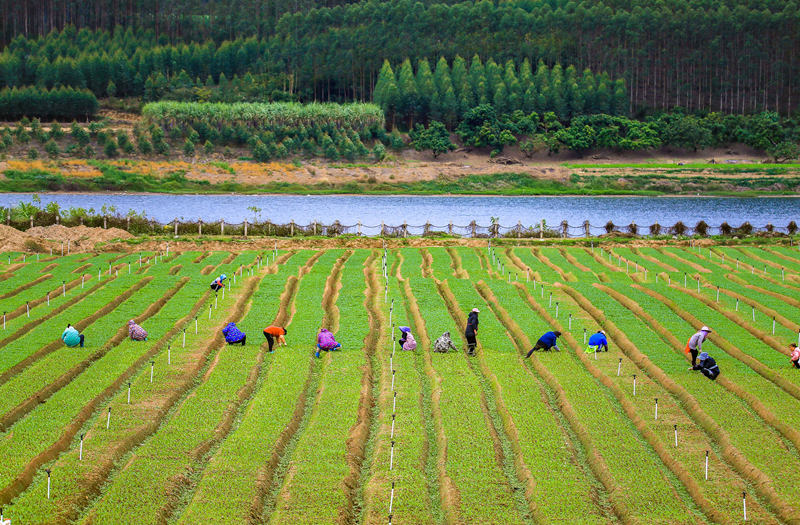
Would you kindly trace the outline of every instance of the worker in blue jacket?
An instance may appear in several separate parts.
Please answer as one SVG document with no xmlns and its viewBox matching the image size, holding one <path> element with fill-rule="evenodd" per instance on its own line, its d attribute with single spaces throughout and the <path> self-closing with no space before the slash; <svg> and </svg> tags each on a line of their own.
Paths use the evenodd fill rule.
<svg viewBox="0 0 800 525">
<path fill-rule="evenodd" d="M 603 351 L 608 352 L 608 341 L 604 331 L 600 330 L 589 338 L 588 344 L 588 348 L 586 349 L 586 353 L 590 353 Z"/>
<path fill-rule="evenodd" d="M 561 336 L 561 331 L 549 331 L 542 335 L 532 349 L 527 353 L 526 358 L 530 357 L 533 352 L 537 350 L 549 351 L 553 349 L 560 351 L 559 347 L 557 345 L 557 338 Z"/>
</svg>

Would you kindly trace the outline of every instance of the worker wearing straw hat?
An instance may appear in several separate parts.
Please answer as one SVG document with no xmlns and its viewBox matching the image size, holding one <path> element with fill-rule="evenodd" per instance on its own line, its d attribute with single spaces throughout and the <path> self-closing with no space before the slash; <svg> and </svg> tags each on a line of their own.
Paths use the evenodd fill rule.
<svg viewBox="0 0 800 525">
<path fill-rule="evenodd" d="M 696 366 L 698 354 L 702 352 L 702 345 L 709 335 L 712 331 L 709 327 L 703 326 L 700 330 L 690 337 L 685 348 L 686 354 L 691 353 L 692 359 L 692 367 Z"/>
</svg>

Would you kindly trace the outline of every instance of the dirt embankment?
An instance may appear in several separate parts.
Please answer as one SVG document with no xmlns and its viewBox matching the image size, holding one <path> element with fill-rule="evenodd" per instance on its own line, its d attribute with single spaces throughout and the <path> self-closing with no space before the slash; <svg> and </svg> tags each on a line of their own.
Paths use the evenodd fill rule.
<svg viewBox="0 0 800 525">
<path fill-rule="evenodd" d="M 62 225 L 38 226 L 23 232 L 9 226 L 0 224 L 0 251 L 44 251 L 50 248 L 61 250 L 61 242 L 69 241 L 71 251 L 82 251 L 93 250 L 98 243 L 105 243 L 120 239 L 130 239 L 135 237 L 128 232 L 117 228 L 96 228 L 84 226 L 68 227 Z"/>
</svg>

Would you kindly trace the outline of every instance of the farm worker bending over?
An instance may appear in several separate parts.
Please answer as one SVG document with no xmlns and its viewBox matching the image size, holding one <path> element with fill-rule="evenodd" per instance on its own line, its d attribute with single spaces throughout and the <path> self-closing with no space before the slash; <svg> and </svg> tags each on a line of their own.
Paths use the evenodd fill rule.
<svg viewBox="0 0 800 525">
<path fill-rule="evenodd" d="M 228 277 L 224 274 L 222 274 L 214 280 L 210 286 L 211 289 L 216 292 L 220 290 L 220 289 L 224 287 L 223 282 Z"/>
<path fill-rule="evenodd" d="M 138 341 L 146 341 L 148 334 L 145 329 L 144 329 L 133 320 L 129 320 L 128 325 L 129 335 L 131 340 Z"/>
<path fill-rule="evenodd" d="M 415 339 L 411 333 L 410 327 L 405 326 L 398 327 L 402 333 L 401 339 L 399 341 L 402 350 L 412 351 L 416 349 L 417 345 Z"/>
<path fill-rule="evenodd" d="M 246 342 L 246 334 L 240 331 L 236 326 L 234 322 L 230 322 L 223 328 L 222 332 L 224 336 L 227 343 L 232 345 L 241 343 L 242 346 L 245 346 Z"/>
<path fill-rule="evenodd" d="M 688 370 L 700 370 L 702 374 L 712 380 L 716 379 L 720 372 L 719 368 L 713 358 L 709 356 L 707 352 L 701 352 L 699 355 L 699 364 L 693 366 Z"/>
<path fill-rule="evenodd" d="M 450 336 L 450 331 L 446 331 L 434 342 L 434 352 L 447 353 L 450 348 L 457 351 L 457 348 L 454 344 Z"/>
<path fill-rule="evenodd" d="M 75 347 L 77 346 L 84 347 L 84 335 L 79 333 L 71 324 L 68 324 L 61 337 L 63 341 L 67 347 Z"/>
<path fill-rule="evenodd" d="M 691 337 L 687 343 L 686 349 L 686 353 L 691 353 L 692 359 L 692 365 L 695 366 L 698 354 L 702 352 L 702 343 L 707 339 L 708 335 L 712 330 L 706 326 L 703 326 L 698 332 L 691 336 Z"/>
<path fill-rule="evenodd" d="M 561 336 L 561 331 L 549 331 L 542 335 L 532 349 L 527 353 L 526 358 L 530 357 L 533 352 L 537 350 L 541 350 L 548 351 L 554 348 L 555 350 L 560 351 L 559 347 L 557 345 L 557 338 Z"/>
<path fill-rule="evenodd" d="M 287 330 L 283 327 L 271 325 L 264 329 L 263 333 L 268 343 L 269 352 L 273 352 L 273 345 L 276 339 L 277 339 L 278 346 L 285 345 L 287 344 L 284 336 L 287 334 Z"/>
<path fill-rule="evenodd" d="M 789 346 L 792 350 L 790 359 L 792 364 L 795 368 L 800 369 L 800 347 L 793 343 Z"/>
<path fill-rule="evenodd" d="M 591 353 L 597 351 L 603 351 L 608 352 L 608 342 L 604 331 L 600 330 L 591 336 L 588 343 L 589 347 L 587 348 L 586 353 Z"/>
<path fill-rule="evenodd" d="M 336 341 L 333 334 L 328 330 L 322 327 L 318 335 L 317 346 L 317 350 L 314 357 L 320 358 L 320 350 L 330 351 L 342 348 L 341 347 L 341 344 Z"/>
<path fill-rule="evenodd" d="M 474 307 L 469 314 L 467 319 L 465 331 L 465 337 L 467 341 L 467 353 L 472 356 L 475 355 L 475 351 L 477 342 L 476 337 L 478 330 L 479 321 L 478 319 L 479 309 Z"/>
</svg>

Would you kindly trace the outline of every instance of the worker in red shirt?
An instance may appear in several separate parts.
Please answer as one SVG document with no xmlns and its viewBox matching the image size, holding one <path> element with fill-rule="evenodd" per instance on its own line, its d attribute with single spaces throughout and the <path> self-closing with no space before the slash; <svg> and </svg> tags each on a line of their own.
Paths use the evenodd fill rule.
<svg viewBox="0 0 800 525">
<path fill-rule="evenodd" d="M 281 327 L 270 325 L 262 331 L 268 343 L 269 348 L 269 352 L 273 352 L 273 345 L 277 339 L 278 346 L 287 345 L 285 338 L 287 331 L 285 327 Z"/>
</svg>

